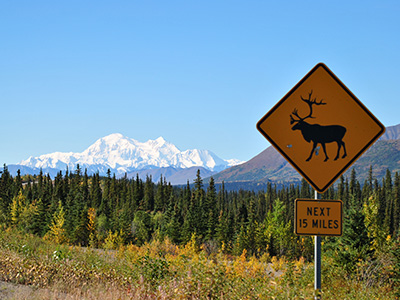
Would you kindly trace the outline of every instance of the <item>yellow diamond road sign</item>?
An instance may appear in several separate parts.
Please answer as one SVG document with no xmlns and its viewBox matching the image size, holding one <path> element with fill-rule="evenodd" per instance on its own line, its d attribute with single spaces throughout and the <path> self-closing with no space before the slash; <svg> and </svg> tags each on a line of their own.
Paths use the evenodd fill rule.
<svg viewBox="0 0 400 300">
<path fill-rule="evenodd" d="M 333 73 L 326 65 L 319 63 L 270 110 L 257 124 L 257 128 L 264 136 L 319 193 L 323 193 L 327 189 L 384 133 L 385 128 L 379 121 Z"/>
</svg>

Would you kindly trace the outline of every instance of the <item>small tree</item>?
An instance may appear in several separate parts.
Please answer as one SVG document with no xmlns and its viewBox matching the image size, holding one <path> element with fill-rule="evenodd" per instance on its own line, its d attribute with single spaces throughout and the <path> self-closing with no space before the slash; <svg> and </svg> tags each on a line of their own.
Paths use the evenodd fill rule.
<svg viewBox="0 0 400 300">
<path fill-rule="evenodd" d="M 143 211 L 137 211 L 135 214 L 134 219 L 132 222 L 131 229 L 132 235 L 135 241 L 138 245 L 142 245 L 150 239 L 152 233 L 151 228 L 152 228 L 151 223 L 151 218 L 149 214 L 147 212 Z"/>
<path fill-rule="evenodd" d="M 54 214 L 53 215 L 51 223 L 49 226 L 49 230 L 46 234 L 44 238 L 55 242 L 59 244 L 62 244 L 67 242 L 68 241 L 66 231 L 64 228 L 65 218 L 65 214 L 64 209 L 61 203 L 61 201 L 59 201 L 58 207 Z"/>
<path fill-rule="evenodd" d="M 40 226 L 39 214 L 39 209 L 42 205 L 41 199 L 40 201 L 35 200 L 29 204 L 27 200 L 20 190 L 17 196 L 13 197 L 10 209 L 11 220 L 12 224 L 16 226 L 20 230 L 27 232 L 37 233 L 40 232 L 40 228 L 36 228 Z"/>
<path fill-rule="evenodd" d="M 88 223 L 87 227 L 89 234 L 89 246 L 92 247 L 96 246 L 97 245 L 97 241 L 95 232 L 96 228 L 96 211 L 94 208 L 90 207 L 88 210 Z"/>
<path fill-rule="evenodd" d="M 380 217 L 378 213 L 379 211 L 379 203 L 377 198 L 375 195 L 371 195 L 364 203 L 363 208 L 364 221 L 368 236 L 371 240 L 371 250 L 376 251 L 380 251 L 386 242 L 386 238 L 388 234 L 388 228 L 386 224 L 381 225 L 379 221 Z"/>
<path fill-rule="evenodd" d="M 11 215 L 11 221 L 13 225 L 17 225 L 20 223 L 22 216 L 23 210 L 26 204 L 26 198 L 27 197 L 23 196 L 22 191 L 19 191 L 18 195 L 12 198 L 10 213 Z"/>
<path fill-rule="evenodd" d="M 285 212 L 285 206 L 283 202 L 278 198 L 275 202 L 272 213 L 271 211 L 268 212 L 266 220 L 266 228 L 265 232 L 267 236 L 267 239 L 272 238 L 270 247 L 270 251 L 276 253 L 270 253 L 273 255 L 285 255 L 287 250 L 289 249 L 288 245 L 293 234 L 291 230 L 291 221 L 287 222 Z"/>
</svg>

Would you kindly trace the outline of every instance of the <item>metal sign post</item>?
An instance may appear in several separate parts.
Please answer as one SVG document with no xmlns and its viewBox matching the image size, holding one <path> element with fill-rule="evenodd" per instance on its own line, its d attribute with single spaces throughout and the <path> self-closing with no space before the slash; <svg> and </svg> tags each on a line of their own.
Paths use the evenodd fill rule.
<svg viewBox="0 0 400 300">
<path fill-rule="evenodd" d="M 315 289 L 315 295 L 314 299 L 321 299 L 320 295 L 321 287 L 321 236 L 315 236 L 315 243 L 314 252 L 315 258 L 314 256 L 315 264 L 315 285 L 314 283 Z M 320 194 L 316 191 L 315 192 L 315 200 L 317 200 L 321 198 Z"/>
</svg>

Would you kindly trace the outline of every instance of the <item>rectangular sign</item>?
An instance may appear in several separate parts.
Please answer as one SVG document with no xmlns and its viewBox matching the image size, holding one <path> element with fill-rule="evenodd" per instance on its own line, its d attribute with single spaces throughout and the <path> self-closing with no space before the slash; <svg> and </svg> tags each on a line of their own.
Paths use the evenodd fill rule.
<svg viewBox="0 0 400 300">
<path fill-rule="evenodd" d="M 334 236 L 342 236 L 342 200 L 299 199 L 295 199 L 295 234 L 300 235 Z"/>
</svg>

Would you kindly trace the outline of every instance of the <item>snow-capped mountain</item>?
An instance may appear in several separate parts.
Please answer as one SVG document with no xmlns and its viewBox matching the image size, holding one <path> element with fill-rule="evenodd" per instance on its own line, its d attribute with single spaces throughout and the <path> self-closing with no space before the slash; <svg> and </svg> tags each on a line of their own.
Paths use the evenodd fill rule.
<svg viewBox="0 0 400 300">
<path fill-rule="evenodd" d="M 220 158 L 210 151 L 193 149 L 193 150 L 180 151 L 176 146 L 160 137 L 155 140 L 150 140 L 146 142 L 142 142 L 126 137 L 119 133 L 115 133 L 99 139 L 96 142 L 81 153 L 64 153 L 58 152 L 42 155 L 38 157 L 30 157 L 26 160 L 20 162 L 19 165 L 34 168 L 66 170 L 74 170 L 78 163 L 82 169 L 87 168 L 89 173 L 99 172 L 102 176 L 109 169 L 116 174 L 121 174 L 133 172 L 137 170 L 172 167 L 178 169 L 182 169 L 194 167 L 202 167 L 213 172 L 217 172 L 242 162 L 238 160 L 225 160 Z"/>
</svg>

